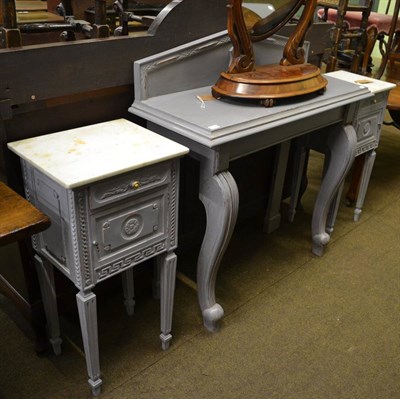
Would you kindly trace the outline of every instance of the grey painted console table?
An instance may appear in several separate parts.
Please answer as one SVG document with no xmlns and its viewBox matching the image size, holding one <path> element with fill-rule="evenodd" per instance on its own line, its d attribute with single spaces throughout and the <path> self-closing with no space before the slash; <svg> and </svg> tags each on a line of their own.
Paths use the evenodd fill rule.
<svg viewBox="0 0 400 399">
<path fill-rule="evenodd" d="M 369 89 L 327 76 L 329 83 L 325 93 L 283 102 L 271 108 L 265 108 L 257 104 L 213 99 L 210 95 L 210 86 L 214 84 L 220 72 L 226 69 L 229 62 L 231 44 L 224 31 L 208 37 L 134 63 L 135 100 L 129 111 L 147 120 L 147 127 L 190 148 L 192 156 L 200 160 L 200 179 L 199 196 L 206 210 L 207 226 L 197 263 L 197 277 L 198 295 L 205 327 L 210 331 L 215 331 L 224 312 L 215 297 L 215 287 L 218 268 L 235 226 L 239 203 L 238 187 L 228 169 L 230 161 L 274 145 L 279 145 L 280 154 L 269 209 L 279 204 L 282 191 L 283 179 L 278 175 L 284 173 L 288 151 L 291 139 L 313 132 L 321 136 L 331 152 L 331 161 L 323 180 L 313 213 L 312 232 L 313 252 L 321 252 L 330 239 L 325 227 L 330 205 L 354 158 L 357 140 L 352 121 L 358 109 L 359 102 L 372 97 Z M 280 59 L 285 41 L 276 37 L 260 43 L 256 49 L 256 59 L 263 63 L 262 57 L 270 62 Z"/>
<path fill-rule="evenodd" d="M 53 273 L 53 265 L 73 282 L 79 291 L 76 296 L 90 386 L 94 395 L 100 394 L 101 386 L 98 340 L 96 298 L 92 290 L 96 284 L 121 272 L 127 314 L 132 315 L 134 311 L 133 267 L 145 260 L 156 257 L 159 270 L 162 348 L 167 349 L 172 338 L 171 331 L 176 268 L 177 224 L 179 157 L 188 152 L 187 148 L 126 120 L 121 119 L 112 121 L 19 141 L 8 144 L 9 148 L 21 157 L 27 199 L 50 217 L 52 224 L 48 230 L 33 236 L 33 246 L 38 254 L 35 258 L 49 330 L 50 341 L 56 354 L 61 352 L 61 342 Z"/>
</svg>

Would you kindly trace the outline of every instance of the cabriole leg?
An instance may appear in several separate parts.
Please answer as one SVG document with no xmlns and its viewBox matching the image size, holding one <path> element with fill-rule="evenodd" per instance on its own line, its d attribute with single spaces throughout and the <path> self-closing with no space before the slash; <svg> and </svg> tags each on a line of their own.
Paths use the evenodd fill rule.
<svg viewBox="0 0 400 399">
<path fill-rule="evenodd" d="M 216 302 L 215 293 L 215 286 L 218 269 L 224 253 L 227 247 L 235 226 L 238 211 L 239 199 L 238 189 L 235 181 L 230 173 L 226 171 L 207 177 L 205 165 L 201 165 L 203 169 L 200 178 L 200 190 L 199 197 L 205 207 L 207 219 L 206 230 L 199 255 L 197 269 L 197 280 L 199 301 L 202 312 L 204 324 L 207 330 L 214 332 L 219 328 L 218 323 L 223 316 L 224 312 L 222 307 Z"/>
<path fill-rule="evenodd" d="M 329 134 L 327 142 L 330 160 L 317 197 L 312 218 L 312 234 L 313 244 L 312 251 L 315 255 L 322 256 L 325 245 L 327 245 L 331 236 L 327 233 L 326 228 L 328 213 L 333 199 L 351 166 L 354 159 L 357 140 L 356 133 L 353 126 L 349 125 L 346 126 L 336 125 L 329 128 Z"/>
</svg>

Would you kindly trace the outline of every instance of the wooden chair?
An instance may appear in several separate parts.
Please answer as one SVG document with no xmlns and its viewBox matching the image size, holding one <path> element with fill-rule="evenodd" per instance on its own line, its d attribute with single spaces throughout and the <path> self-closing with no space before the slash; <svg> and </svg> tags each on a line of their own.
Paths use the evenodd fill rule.
<svg viewBox="0 0 400 399">
<path fill-rule="evenodd" d="M 396 0 L 391 21 L 391 25 L 388 32 L 388 41 L 386 45 L 387 49 L 382 55 L 382 60 L 379 69 L 375 74 L 375 78 L 384 80 L 397 84 L 396 88 L 392 89 L 388 98 L 387 109 L 392 119 L 392 122 L 388 123 L 383 122 L 388 125 L 392 125 L 400 129 L 400 68 L 399 64 L 400 58 L 400 54 L 398 48 L 398 41 L 395 39 L 398 38 L 398 21 L 400 9 L 400 0 Z M 346 194 L 346 199 L 349 205 L 353 203 L 357 200 L 360 185 L 362 165 L 363 165 L 363 156 L 357 158 L 353 167 L 353 172 L 351 182 L 348 190 Z"/>
<path fill-rule="evenodd" d="M 354 4 L 349 0 L 318 0 L 318 6 L 323 7 L 322 20 L 327 21 L 329 10 L 332 9 L 336 10 L 336 16 L 335 27 L 332 36 L 332 43 L 326 69 L 327 72 L 334 71 L 337 66 L 341 43 L 345 41 L 351 42 L 352 53 L 351 60 L 350 71 L 358 73 L 363 59 L 363 54 L 368 42 L 367 30 L 369 14 L 370 16 L 373 0 L 363 0 L 363 4 Z M 359 22 L 359 26 L 350 28 L 345 19 L 346 13 L 353 11 L 361 13 L 361 17 Z"/>
</svg>

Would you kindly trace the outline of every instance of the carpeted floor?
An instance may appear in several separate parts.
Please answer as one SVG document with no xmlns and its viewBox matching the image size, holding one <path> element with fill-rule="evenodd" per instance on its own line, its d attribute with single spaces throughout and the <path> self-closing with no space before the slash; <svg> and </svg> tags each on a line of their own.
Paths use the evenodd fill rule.
<svg viewBox="0 0 400 399">
<path fill-rule="evenodd" d="M 178 277 L 175 298 L 172 347 L 164 353 L 159 344 L 159 303 L 148 294 L 138 298 L 134 317 L 127 317 L 120 297 L 100 298 L 99 319 L 100 356 L 103 382 L 102 397 L 109 399 L 253 398 L 308 399 L 400 399 L 400 131 L 385 126 L 361 219 L 357 224 L 352 221 L 353 209 L 341 204 L 332 241 L 322 258 L 311 255 L 310 229 L 312 206 L 317 192 L 321 166 L 321 156 L 313 153 L 310 160 L 309 185 L 303 200 L 304 211 L 298 212 L 293 224 L 283 221 L 280 229 L 270 235 L 262 234 L 260 221 L 248 222 L 237 227 L 219 272 L 217 283 L 217 299 L 226 311 L 219 333 L 211 334 L 204 330 L 197 303 L 195 287 L 182 276 Z M 79 330 L 64 335 L 62 356 L 49 355 L 40 357 L 35 354 L 28 326 L 13 313 L 12 305 L 2 297 L 0 304 L 0 398 L 37 399 L 90 398 L 84 358 L 79 341 Z M 180 262 L 190 261 L 183 256 Z"/>
</svg>

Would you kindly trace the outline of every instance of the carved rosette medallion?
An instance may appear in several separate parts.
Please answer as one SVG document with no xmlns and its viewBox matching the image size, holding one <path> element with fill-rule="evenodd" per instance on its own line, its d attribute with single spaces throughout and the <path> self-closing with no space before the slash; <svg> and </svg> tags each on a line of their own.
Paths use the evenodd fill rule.
<svg viewBox="0 0 400 399">
<path fill-rule="evenodd" d="M 370 134 L 371 130 L 371 122 L 369 121 L 365 123 L 363 131 L 364 136 L 366 136 Z"/>
<path fill-rule="evenodd" d="M 127 220 L 125 222 L 122 227 L 122 235 L 126 237 L 127 238 L 131 238 L 135 236 L 140 233 L 141 229 L 142 231 L 143 223 L 142 218 L 138 215 L 131 217 Z"/>
</svg>

